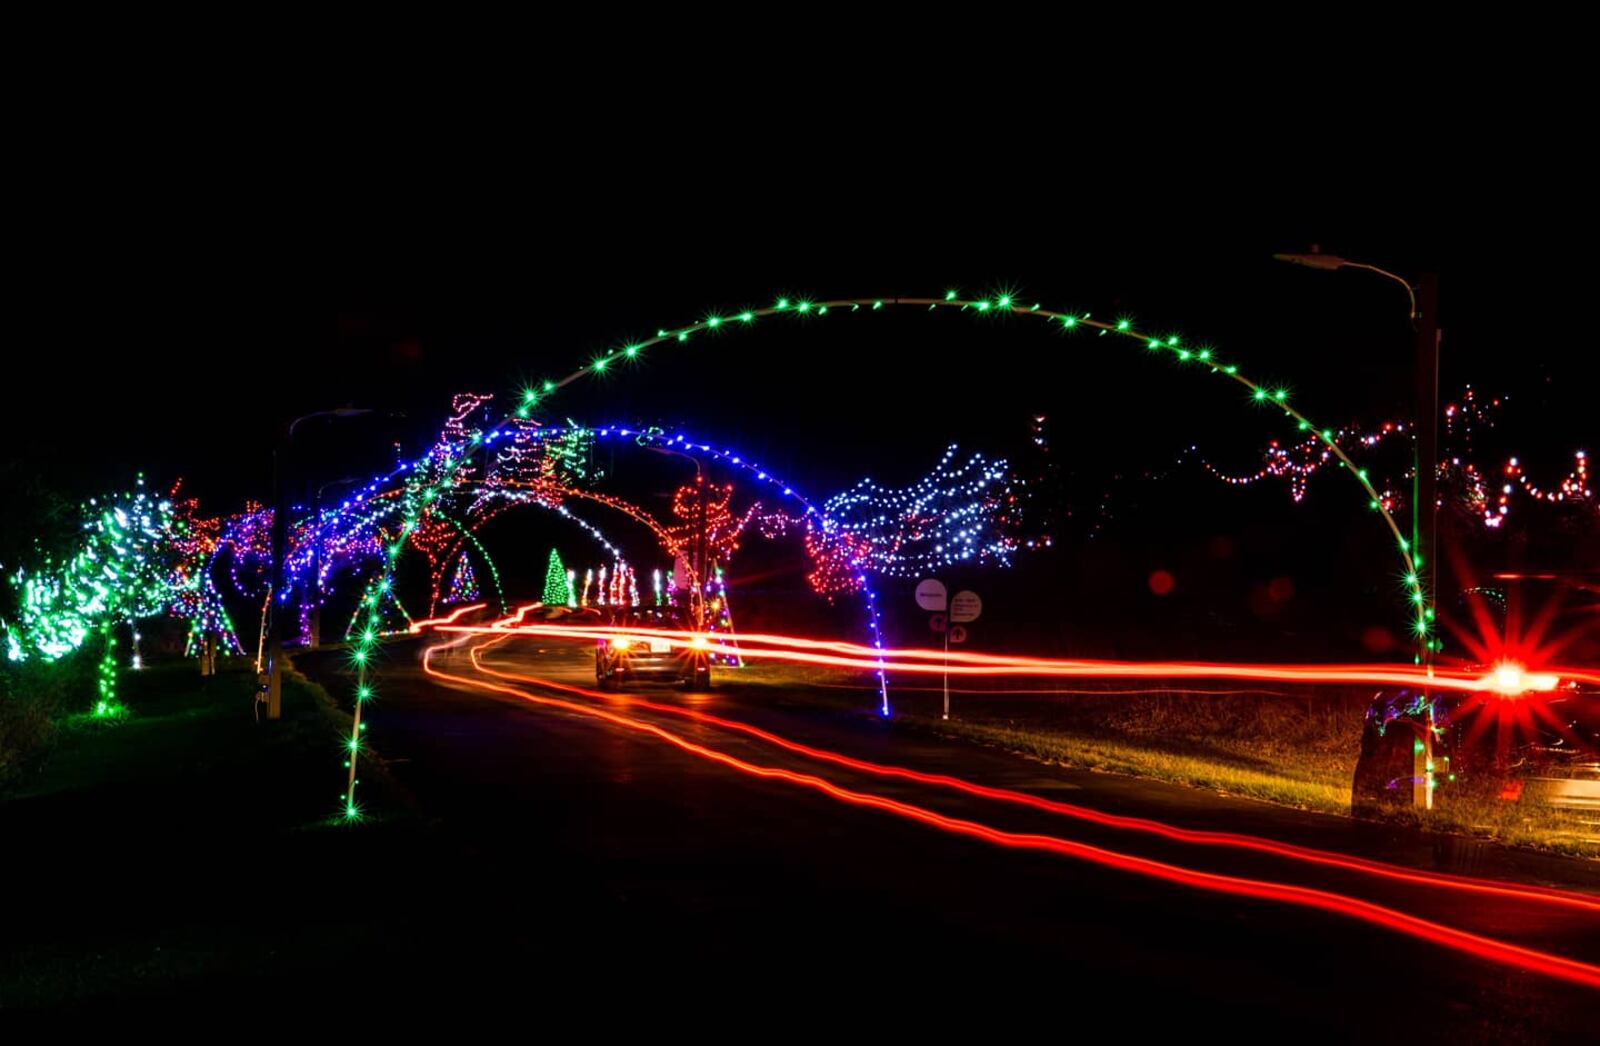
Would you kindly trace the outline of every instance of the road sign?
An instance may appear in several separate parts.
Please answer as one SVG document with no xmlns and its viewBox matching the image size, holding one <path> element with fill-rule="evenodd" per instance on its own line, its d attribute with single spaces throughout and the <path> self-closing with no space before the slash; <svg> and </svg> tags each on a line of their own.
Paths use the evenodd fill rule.
<svg viewBox="0 0 1600 1046">
<path fill-rule="evenodd" d="M 946 610 L 947 590 L 944 584 L 936 579 L 925 579 L 918 582 L 915 594 L 917 604 L 921 609 L 938 612 Z"/>
<path fill-rule="evenodd" d="M 960 625 L 956 625 L 949 628 L 948 639 L 951 644 L 959 644 L 965 641 L 967 637 L 967 629 Z"/>
<path fill-rule="evenodd" d="M 982 603 L 980 597 L 972 591 L 964 590 L 956 594 L 951 601 L 950 608 L 950 618 L 952 622 L 962 623 L 974 621 L 981 615 Z"/>
<path fill-rule="evenodd" d="M 930 616 L 929 624 L 930 630 L 939 633 L 945 632 L 947 627 L 945 614 L 939 613 Z"/>
</svg>

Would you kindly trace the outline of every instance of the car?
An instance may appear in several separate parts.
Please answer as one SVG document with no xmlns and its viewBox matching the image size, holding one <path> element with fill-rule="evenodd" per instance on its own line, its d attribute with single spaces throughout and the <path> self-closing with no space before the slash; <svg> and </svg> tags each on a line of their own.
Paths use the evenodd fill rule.
<svg viewBox="0 0 1600 1046">
<path fill-rule="evenodd" d="M 1512 805 L 1532 815 L 1536 811 L 1572 823 L 1583 835 L 1600 837 L 1600 688 L 1585 681 L 1558 681 L 1521 663 L 1531 649 L 1561 642 L 1548 656 L 1555 663 L 1600 674 L 1600 579 L 1551 575 L 1497 575 L 1495 582 L 1463 593 L 1469 630 L 1493 633 L 1468 646 L 1495 660 L 1468 659 L 1469 668 L 1483 672 L 1488 688 L 1471 692 L 1394 687 L 1380 690 L 1368 705 L 1352 787 L 1352 813 L 1361 818 L 1383 818 L 1416 808 Z"/>
<path fill-rule="evenodd" d="M 616 689 L 633 682 L 657 682 L 678 683 L 696 690 L 705 690 L 711 687 L 710 658 L 705 649 L 697 649 L 693 640 L 687 645 L 678 645 L 663 639 L 616 636 L 596 642 L 596 679 L 600 689 Z M 686 609 L 669 605 L 616 608 L 605 621 L 611 627 L 652 630 L 693 631 L 693 626 Z"/>
</svg>

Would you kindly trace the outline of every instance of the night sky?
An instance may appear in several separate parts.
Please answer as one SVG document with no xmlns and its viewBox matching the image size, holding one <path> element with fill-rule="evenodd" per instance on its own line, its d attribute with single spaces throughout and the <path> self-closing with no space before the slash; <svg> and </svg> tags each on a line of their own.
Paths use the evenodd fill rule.
<svg viewBox="0 0 1600 1046">
<path fill-rule="evenodd" d="M 26 348 L 9 401 L 6 470 L 80 497 L 123 484 L 140 468 L 162 487 L 180 477 L 211 514 L 268 496 L 274 430 L 299 413 L 348 405 L 380 411 L 374 419 L 303 427 L 296 462 L 302 485 L 378 471 L 394 461 L 396 442 L 413 457 L 437 431 L 453 391 L 478 390 L 509 398 L 528 381 L 564 374 L 603 349 L 708 315 L 795 297 L 981 295 L 1009 289 L 1020 301 L 1133 318 L 1139 326 L 1210 346 L 1251 375 L 1289 385 L 1297 406 L 1326 425 L 1379 421 L 1410 412 L 1412 343 L 1403 291 L 1378 277 L 1297 269 L 1270 256 L 1311 246 L 1404 273 L 1441 273 L 1444 398 L 1468 383 L 1511 400 L 1503 424 L 1519 454 L 1565 472 L 1573 448 L 1597 444 L 1581 319 L 1582 284 L 1562 225 L 1547 217 L 1503 229 L 1474 228 L 1459 209 L 1438 218 L 1233 216 L 1233 200 L 1192 200 L 1188 221 L 1165 222 L 1131 202 L 1058 208 L 1044 191 L 942 210 L 940 194 L 834 184 L 835 198 L 774 199 L 725 183 L 696 193 L 534 194 L 516 206 L 422 206 L 397 197 L 321 200 L 305 211 L 210 198 L 212 208 L 192 206 L 169 186 L 155 208 L 65 213 L 28 242 L 30 264 L 16 322 Z M 551 414 L 580 421 L 675 424 L 748 453 L 824 497 L 864 476 L 899 484 L 921 476 L 950 442 L 1000 456 L 1024 451 L 1029 416 L 1044 412 L 1079 521 L 1111 490 L 1113 518 L 1104 534 L 1133 560 L 1120 584 L 1133 584 L 1161 561 L 1200 557 L 1216 535 L 1270 534 L 1273 557 L 1229 599 L 1246 606 L 1251 583 L 1306 565 L 1292 535 L 1343 542 L 1368 522 L 1358 497 L 1320 476 L 1306 506 L 1290 507 L 1284 486 L 1241 495 L 1176 464 L 1185 447 L 1239 470 L 1255 467 L 1266 440 L 1292 434 L 1235 390 L 1106 338 L 1061 334 L 1031 320 L 891 311 L 797 322 L 785 317 L 651 351 L 647 361 L 562 393 Z M 1344 548 L 1301 587 L 1335 583 Z M 1369 556 L 1387 554 L 1374 531 Z"/>
</svg>

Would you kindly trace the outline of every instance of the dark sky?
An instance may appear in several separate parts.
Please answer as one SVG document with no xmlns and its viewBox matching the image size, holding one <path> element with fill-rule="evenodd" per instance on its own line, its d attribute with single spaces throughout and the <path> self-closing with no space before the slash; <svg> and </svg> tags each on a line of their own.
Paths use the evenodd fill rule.
<svg viewBox="0 0 1600 1046">
<path fill-rule="evenodd" d="M 777 296 L 893 296 L 1014 289 L 1026 301 L 1132 317 L 1145 327 L 1212 344 L 1248 373 L 1288 383 L 1302 409 L 1332 424 L 1388 417 L 1409 407 L 1411 342 L 1402 290 L 1374 276 L 1293 269 L 1269 255 L 1313 244 L 1408 274 L 1432 268 L 1443 278 L 1444 395 L 1471 381 L 1529 410 L 1526 438 L 1555 452 L 1583 438 L 1591 350 L 1583 344 L 1582 283 L 1569 266 L 1528 263 L 1570 246 L 1557 226 L 1483 227 L 1470 237 L 1456 224 L 1267 215 L 1167 225 L 1139 212 L 1058 211 L 1038 195 L 952 213 L 892 206 L 869 188 L 855 207 L 702 195 L 665 210 L 598 197 L 528 200 L 508 209 L 368 208 L 347 215 L 331 200 L 278 226 L 270 214 L 184 209 L 69 215 L 34 243 L 16 320 L 18 358 L 6 425 L 48 437 L 8 440 L 9 453 L 84 493 L 142 467 L 164 482 L 181 475 L 220 510 L 266 491 L 273 428 L 302 412 L 348 404 L 406 415 L 304 436 L 313 469 L 341 473 L 340 446 L 402 439 L 410 450 L 435 430 L 454 390 L 513 393 L 525 380 L 563 373 L 603 348 L 714 312 L 769 303 Z M 756 330 L 657 349 L 642 367 L 565 393 L 554 409 L 579 419 L 684 422 L 811 472 L 829 489 L 864 474 L 910 477 L 949 440 L 998 443 L 1036 409 L 1048 412 L 1081 453 L 1123 467 L 1151 466 L 1189 443 L 1244 461 L 1281 428 L 1211 384 L 1104 339 L 1059 337 L 1026 320 L 901 313 L 810 321 L 764 320 Z"/>
</svg>

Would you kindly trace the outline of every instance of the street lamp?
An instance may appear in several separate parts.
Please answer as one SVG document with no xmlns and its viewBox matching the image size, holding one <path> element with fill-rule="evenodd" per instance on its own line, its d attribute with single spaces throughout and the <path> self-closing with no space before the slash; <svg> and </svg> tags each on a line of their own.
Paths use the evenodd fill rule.
<svg viewBox="0 0 1600 1046">
<path fill-rule="evenodd" d="M 695 632 L 704 632 L 704 579 L 706 567 L 706 532 L 708 488 L 706 483 L 703 464 L 697 456 L 672 448 L 651 445 L 647 448 L 657 453 L 682 457 L 691 461 L 696 466 L 696 485 L 698 494 L 696 516 L 696 533 L 690 564 L 694 586 L 694 600 L 692 607 L 695 617 Z"/>
<path fill-rule="evenodd" d="M 273 456 L 273 493 L 274 515 L 272 533 L 272 578 L 268 625 L 269 636 L 268 720 L 278 720 L 281 716 L 283 614 L 280 608 L 286 600 L 286 558 L 288 539 L 288 508 L 283 474 L 296 429 L 302 422 L 319 418 L 347 418 L 374 413 L 370 409 L 346 407 L 313 412 L 294 419 L 282 428 Z"/>
<path fill-rule="evenodd" d="M 1412 557 L 1423 583 L 1427 607 L 1433 606 L 1436 585 L 1428 582 L 1437 575 L 1432 569 L 1437 543 L 1437 435 L 1439 411 L 1438 382 L 1440 333 L 1437 320 L 1438 300 L 1438 276 L 1433 273 L 1419 273 L 1415 287 L 1406 279 L 1380 267 L 1323 253 L 1314 245 L 1309 253 L 1274 253 L 1274 259 L 1320 270 L 1358 269 L 1372 272 L 1399 283 L 1407 289 L 1411 322 L 1415 332 L 1415 376 L 1416 398 L 1414 430 L 1415 462 L 1414 473 Z M 1423 659 L 1430 662 L 1435 640 L 1423 634 Z"/>
<path fill-rule="evenodd" d="M 1330 271 L 1346 268 L 1370 271 L 1400 283 L 1407 291 L 1410 304 L 1410 317 L 1414 324 L 1419 316 L 1415 290 L 1408 281 L 1392 272 L 1366 263 L 1353 262 L 1336 255 L 1323 254 L 1314 244 L 1309 253 L 1277 253 L 1272 256 L 1277 260 L 1306 267 Z"/>
<path fill-rule="evenodd" d="M 309 613 L 309 648 L 314 650 L 320 647 L 320 621 L 322 597 L 321 566 L 322 553 L 325 542 L 321 513 L 322 495 L 329 488 L 361 481 L 359 477 L 343 477 L 319 485 L 316 489 L 312 505 L 312 516 L 314 535 L 311 553 L 310 578 L 315 585 L 315 597 Z M 312 594 L 308 588 L 308 598 Z"/>
</svg>

